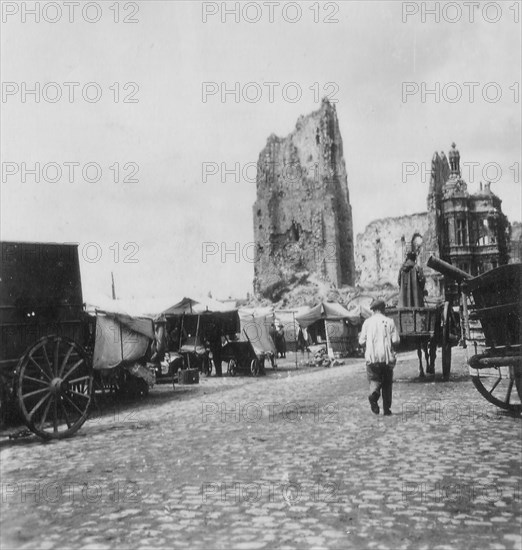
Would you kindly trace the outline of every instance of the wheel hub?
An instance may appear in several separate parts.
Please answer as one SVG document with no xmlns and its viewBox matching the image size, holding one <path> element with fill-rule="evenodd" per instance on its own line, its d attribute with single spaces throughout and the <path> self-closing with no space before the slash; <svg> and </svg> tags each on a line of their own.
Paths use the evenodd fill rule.
<svg viewBox="0 0 522 550">
<path fill-rule="evenodd" d="M 58 378 L 53 378 L 53 379 L 50 384 L 50 389 L 53 394 L 57 394 L 61 392 L 63 380 L 62 379 L 57 377 Z"/>
</svg>

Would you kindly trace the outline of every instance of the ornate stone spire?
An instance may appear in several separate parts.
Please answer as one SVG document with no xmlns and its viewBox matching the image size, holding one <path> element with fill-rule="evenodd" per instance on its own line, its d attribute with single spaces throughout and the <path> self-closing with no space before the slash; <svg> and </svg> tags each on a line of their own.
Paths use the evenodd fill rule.
<svg viewBox="0 0 522 550">
<path fill-rule="evenodd" d="M 451 172 L 451 175 L 455 174 L 457 176 L 461 176 L 460 169 L 460 154 L 454 141 L 451 146 L 452 148 L 448 154 Z"/>
</svg>

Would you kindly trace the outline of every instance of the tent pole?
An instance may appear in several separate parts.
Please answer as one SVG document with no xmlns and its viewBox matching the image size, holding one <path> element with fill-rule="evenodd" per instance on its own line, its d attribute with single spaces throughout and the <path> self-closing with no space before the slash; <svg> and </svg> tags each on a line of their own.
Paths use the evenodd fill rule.
<svg viewBox="0 0 522 550">
<path fill-rule="evenodd" d="M 298 368 L 297 349 L 297 337 L 295 323 L 295 313 L 296 312 L 292 311 L 293 319 L 294 338 L 295 346 L 295 366 L 296 370 Z"/>
<path fill-rule="evenodd" d="M 124 355 L 123 342 L 123 338 L 122 325 L 120 321 L 119 324 L 120 339 L 121 355 L 121 360 L 123 363 L 124 359 Z"/>
<path fill-rule="evenodd" d="M 178 351 L 181 347 L 182 337 L 184 326 L 184 318 L 185 314 L 183 313 L 182 312 L 181 320 L 181 324 L 179 337 L 178 346 Z"/>
<path fill-rule="evenodd" d="M 196 332 L 195 339 L 195 348 L 197 347 L 198 337 L 200 323 L 200 319 L 201 315 L 198 315 L 197 322 Z"/>
</svg>

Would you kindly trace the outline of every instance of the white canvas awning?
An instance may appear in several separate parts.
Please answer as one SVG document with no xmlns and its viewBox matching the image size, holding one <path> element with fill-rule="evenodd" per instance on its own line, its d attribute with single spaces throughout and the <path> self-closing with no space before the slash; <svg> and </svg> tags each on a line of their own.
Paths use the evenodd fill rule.
<svg viewBox="0 0 522 550">
<path fill-rule="evenodd" d="M 273 308 L 263 308 L 251 309 L 243 308 L 238 311 L 241 326 L 240 341 L 250 341 L 256 354 L 271 352 L 275 354 L 275 345 L 270 335 L 270 328 L 274 320 Z"/>
<path fill-rule="evenodd" d="M 348 310 L 338 303 L 332 302 L 322 302 L 312 308 L 308 311 L 301 314 L 296 317 L 296 320 L 302 328 L 306 328 L 319 320 L 338 321 L 351 318 L 352 316 Z"/>
</svg>

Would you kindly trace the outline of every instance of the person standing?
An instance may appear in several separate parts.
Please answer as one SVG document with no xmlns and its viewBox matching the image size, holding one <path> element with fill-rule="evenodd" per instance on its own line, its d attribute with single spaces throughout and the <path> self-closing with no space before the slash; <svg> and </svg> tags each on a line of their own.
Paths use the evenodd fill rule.
<svg viewBox="0 0 522 550">
<path fill-rule="evenodd" d="M 383 414 L 387 416 L 392 414 L 391 410 L 392 398 L 393 370 L 396 362 L 396 358 L 393 346 L 401 341 L 393 320 L 385 316 L 385 302 L 379 299 L 375 299 L 370 306 L 373 315 L 364 321 L 359 339 L 359 345 L 366 346 L 365 353 L 367 375 L 370 387 L 369 401 L 372 412 L 376 414 L 380 412 L 378 401 L 382 393 Z"/>
<path fill-rule="evenodd" d="M 400 269 L 398 277 L 399 295 L 399 300 L 398 307 L 424 307 L 424 300 L 425 278 L 422 268 L 416 264 L 417 257 L 415 252 L 408 252 L 406 259 Z"/>
<path fill-rule="evenodd" d="M 276 326 L 276 331 L 277 347 L 281 358 L 286 358 L 286 342 L 283 324 L 279 322 Z"/>
<path fill-rule="evenodd" d="M 219 321 L 215 321 L 210 325 L 207 338 L 208 338 L 209 346 L 211 352 L 214 365 L 216 373 L 215 376 L 220 377 L 222 376 L 222 361 L 221 357 L 222 345 L 222 329 L 221 325 Z"/>
</svg>

